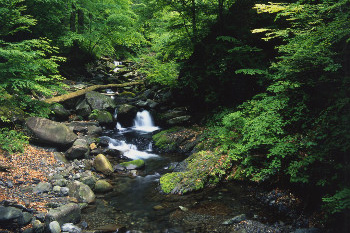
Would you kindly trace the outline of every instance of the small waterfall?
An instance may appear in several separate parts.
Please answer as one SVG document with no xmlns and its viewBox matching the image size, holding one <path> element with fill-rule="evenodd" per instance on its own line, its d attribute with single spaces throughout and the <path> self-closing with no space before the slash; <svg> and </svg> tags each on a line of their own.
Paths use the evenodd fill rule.
<svg viewBox="0 0 350 233">
<path fill-rule="evenodd" d="M 134 125 L 133 129 L 135 130 L 147 132 L 152 132 L 158 130 L 159 128 L 154 125 L 153 120 L 150 113 L 146 110 L 144 110 L 142 111 L 137 113 L 136 117 L 134 121 Z"/>
<path fill-rule="evenodd" d="M 120 68 L 117 66 L 122 65 L 122 62 L 116 61 L 114 61 L 114 64 L 116 67 L 113 71 L 116 72 L 121 69 L 122 68 Z"/>
</svg>

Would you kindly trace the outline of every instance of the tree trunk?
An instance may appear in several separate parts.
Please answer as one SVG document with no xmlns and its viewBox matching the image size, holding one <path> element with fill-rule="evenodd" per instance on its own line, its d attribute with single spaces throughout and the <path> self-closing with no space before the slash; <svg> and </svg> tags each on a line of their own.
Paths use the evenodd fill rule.
<svg viewBox="0 0 350 233">
<path fill-rule="evenodd" d="M 78 9 L 77 13 L 78 15 L 78 33 L 81 34 L 83 33 L 84 29 L 84 13 L 82 9 Z"/>
<path fill-rule="evenodd" d="M 57 103 L 77 97 L 85 94 L 85 93 L 99 89 L 104 89 L 118 87 L 124 87 L 134 85 L 140 85 L 144 83 L 142 82 L 128 82 L 130 83 L 116 84 L 98 85 L 91 86 L 86 88 L 82 90 L 80 90 L 70 93 L 59 96 L 54 97 L 49 99 L 47 99 L 43 102 L 50 103 Z"/>
</svg>

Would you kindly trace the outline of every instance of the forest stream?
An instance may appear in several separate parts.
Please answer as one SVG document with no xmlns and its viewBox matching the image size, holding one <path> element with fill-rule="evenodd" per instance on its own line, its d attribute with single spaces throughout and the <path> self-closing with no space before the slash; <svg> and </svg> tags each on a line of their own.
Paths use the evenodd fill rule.
<svg viewBox="0 0 350 233">
<path fill-rule="evenodd" d="M 138 112 L 134 121 L 134 126 L 125 128 L 118 122 L 114 130 L 104 130 L 102 138 L 109 141 L 109 148 L 122 151 L 122 156 L 133 160 L 140 159 L 146 161 L 143 170 L 131 170 L 127 173 L 117 173 L 110 179 L 114 190 L 104 195 L 98 195 L 95 203 L 82 211 L 82 222 L 87 225 L 87 230 L 96 230 L 119 229 L 115 232 L 228 232 L 233 232 L 232 224 L 247 220 L 253 220 L 246 226 L 235 226 L 236 230 L 243 229 L 248 226 L 247 232 L 255 232 L 256 229 L 263 229 L 267 232 L 287 232 L 293 228 L 285 225 L 285 221 L 291 221 L 273 212 L 253 198 L 253 188 L 247 184 L 233 183 L 225 183 L 217 187 L 186 195 L 166 195 L 159 190 L 159 179 L 161 175 L 171 171 L 174 166 L 187 157 L 183 154 L 175 154 L 157 153 L 153 148 L 152 135 L 161 129 L 154 125 L 151 115 L 147 110 Z M 254 229 L 255 224 L 260 224 L 259 228 Z M 260 222 L 274 225 L 265 225 Z"/>
</svg>

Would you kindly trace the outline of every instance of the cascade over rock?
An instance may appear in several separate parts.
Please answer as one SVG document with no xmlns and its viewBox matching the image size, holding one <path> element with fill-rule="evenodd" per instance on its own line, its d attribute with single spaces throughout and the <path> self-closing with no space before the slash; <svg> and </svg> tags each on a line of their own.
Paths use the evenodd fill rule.
<svg viewBox="0 0 350 233">
<path fill-rule="evenodd" d="M 27 119 L 26 124 L 27 126 L 37 139 L 40 142 L 48 143 L 57 146 L 66 146 L 70 145 L 77 139 L 77 135 L 70 129 L 64 124 L 43 118 L 37 117 L 31 117 Z"/>
</svg>

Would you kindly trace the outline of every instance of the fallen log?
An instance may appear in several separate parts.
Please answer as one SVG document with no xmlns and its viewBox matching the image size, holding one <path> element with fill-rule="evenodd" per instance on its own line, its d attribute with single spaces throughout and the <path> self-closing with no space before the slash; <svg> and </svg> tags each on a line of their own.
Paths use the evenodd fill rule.
<svg viewBox="0 0 350 233">
<path fill-rule="evenodd" d="M 57 103 L 77 97 L 85 94 L 88 92 L 100 89 L 114 88 L 117 87 L 123 87 L 135 85 L 140 85 L 144 83 L 142 82 L 127 82 L 129 83 L 117 84 L 98 85 L 95 85 L 88 87 L 84 89 L 69 93 L 44 100 L 47 103 Z"/>
</svg>

